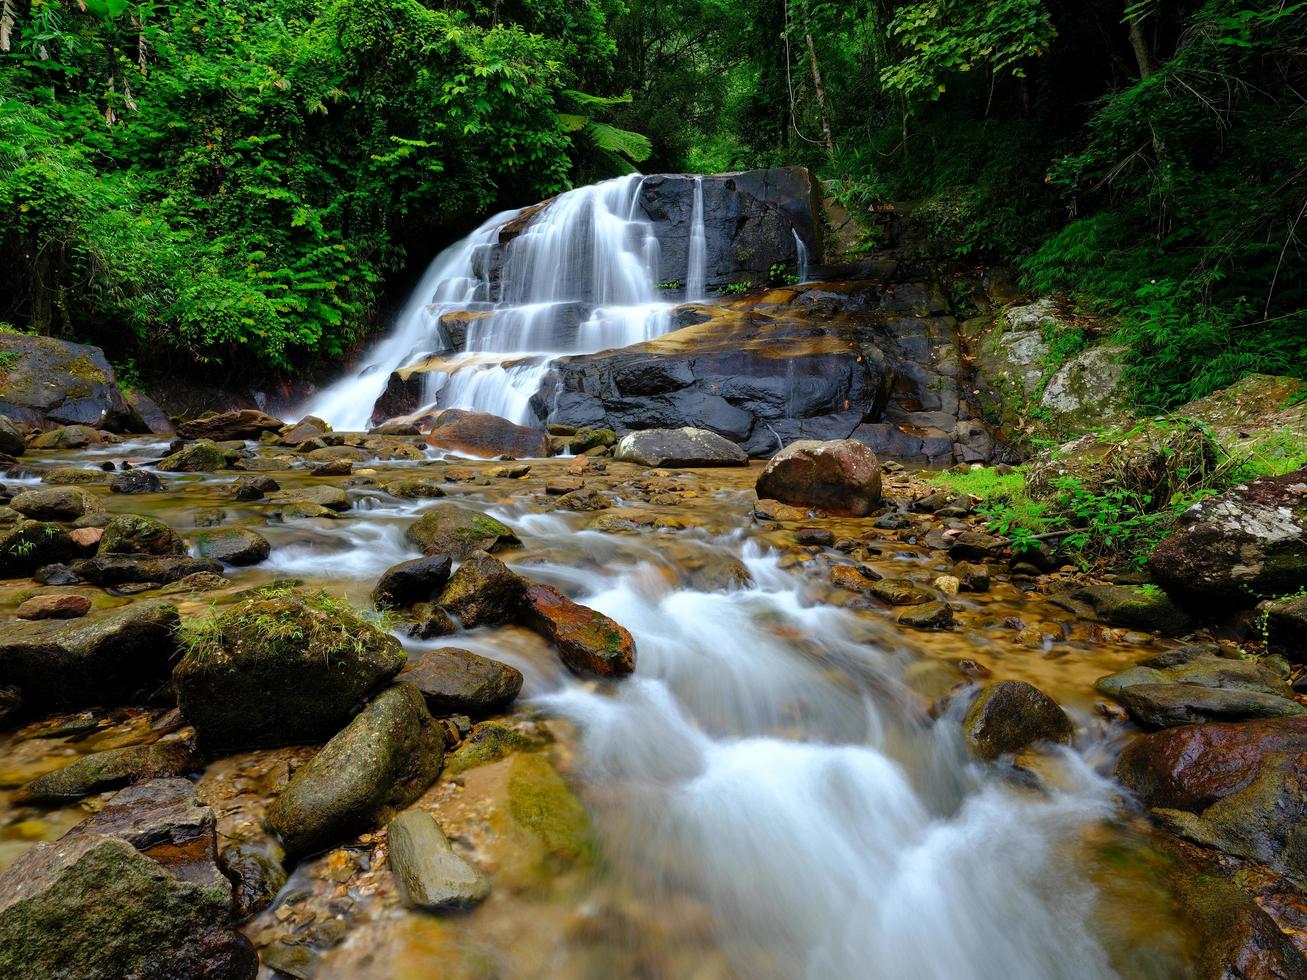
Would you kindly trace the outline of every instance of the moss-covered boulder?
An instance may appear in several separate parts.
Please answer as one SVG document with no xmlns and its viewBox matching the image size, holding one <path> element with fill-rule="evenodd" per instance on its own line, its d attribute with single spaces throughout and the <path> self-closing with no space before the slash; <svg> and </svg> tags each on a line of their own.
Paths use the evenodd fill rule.
<svg viewBox="0 0 1307 980">
<path fill-rule="evenodd" d="M 0 578 L 10 578 L 29 575 L 42 566 L 65 562 L 71 560 L 81 553 L 66 529 L 57 524 L 37 521 L 22 520 L 0 528 Z"/>
<path fill-rule="evenodd" d="M 85 425 L 68 425 L 46 431 L 34 437 L 28 444 L 28 448 L 40 450 L 59 450 L 82 449 L 92 446 L 99 446 L 118 441 L 113 435 Z"/>
<path fill-rule="evenodd" d="M 248 528 L 232 527 L 196 534 L 193 539 L 196 553 L 201 557 L 216 560 L 228 565 L 245 566 L 257 564 L 267 559 L 272 546 L 265 537 Z"/>
<path fill-rule="evenodd" d="M 139 703 L 156 695 L 165 685 L 171 663 L 179 649 L 176 634 L 179 624 L 177 607 L 162 600 L 146 600 L 124 608 L 96 613 L 76 621 L 46 620 L 13 623 L 0 637 L 0 685 L 11 685 L 21 690 L 26 704 L 33 707 L 75 707 Z"/>
<path fill-rule="evenodd" d="M 192 748 L 184 742 L 173 741 L 110 749 L 84 756 L 64 767 L 43 775 L 21 787 L 15 794 L 15 801 L 49 804 L 63 803 L 145 779 L 183 776 L 197 767 L 199 758 Z"/>
<path fill-rule="evenodd" d="M 142 423 L 124 397 L 111 366 L 101 349 L 44 336 L 6 333 L 0 335 L 0 355 L 4 355 L 5 365 L 0 372 L 0 412 L 21 426 L 49 428 L 61 425 L 80 425 L 117 432 L 143 431 Z"/>
<path fill-rule="evenodd" d="M 212 441 L 201 440 L 189 444 L 162 459 L 158 465 L 158 469 L 168 472 L 215 472 L 227 469 L 236 456 Z"/>
<path fill-rule="evenodd" d="M 314 505 L 338 512 L 348 510 L 352 505 L 347 492 L 338 487 L 324 484 L 310 487 L 298 488 L 285 491 L 271 498 L 272 503 L 282 505 Z"/>
<path fill-rule="evenodd" d="M 222 565 L 216 561 L 182 556 L 164 556 L 121 554 L 100 554 L 93 558 L 72 562 L 71 570 L 84 581 L 107 588 L 148 583 L 163 585 L 177 582 L 184 578 L 201 573 L 222 574 Z"/>
<path fill-rule="evenodd" d="M 10 506 L 24 516 L 32 520 L 70 522 L 76 521 L 89 513 L 97 513 L 103 511 L 100 501 L 93 493 L 70 486 L 53 486 L 24 491 L 13 497 Z"/>
<path fill-rule="evenodd" d="M 500 625 L 514 620 L 519 614 L 526 583 L 499 560 L 483 551 L 476 551 L 465 558 L 442 591 L 438 602 L 466 628 L 488 625 Z"/>
<path fill-rule="evenodd" d="M 547 757 L 541 753 L 516 754 L 509 763 L 508 799 L 510 813 L 515 823 L 536 838 L 542 847 L 546 862 L 556 868 L 589 862 L 593 859 L 595 850 L 593 831 L 583 804 Z"/>
<path fill-rule="evenodd" d="M 279 836 L 289 856 L 301 856 L 323 850 L 385 823 L 394 813 L 416 800 L 440 774 L 444 751 L 443 736 L 429 714 L 421 694 L 413 685 L 398 683 L 386 689 L 300 769 L 267 811 L 267 826 Z"/>
<path fill-rule="evenodd" d="M 462 560 L 476 551 L 494 552 L 521 543 L 510 527 L 491 517 L 453 504 L 440 504 L 427 509 L 407 531 L 407 538 L 426 555 L 447 555 L 456 560 Z"/>
<path fill-rule="evenodd" d="M 403 669 L 406 656 L 397 640 L 331 596 L 294 589 L 267 589 L 254 592 L 242 602 L 213 618 L 191 625 L 184 637 L 188 651 L 172 674 L 180 710 L 193 725 L 203 745 L 226 749 L 320 740 L 334 734 L 367 697 Z"/>
<path fill-rule="evenodd" d="M 392 496 L 402 499 L 415 499 L 438 498 L 446 496 L 445 492 L 435 481 L 427 479 L 410 478 L 390 482 L 384 485 L 384 490 Z"/>
<path fill-rule="evenodd" d="M 572 671 L 581 675 L 608 678 L 630 675 L 635 669 L 636 651 L 630 632 L 602 613 L 573 601 L 551 586 L 531 583 L 525 590 L 523 608 L 524 622 L 553 643 L 565 665 Z"/>
<path fill-rule="evenodd" d="M 82 466 L 69 466 L 56 468 L 45 473 L 42 477 L 42 483 L 53 486 L 75 486 L 106 485 L 111 482 L 112 477 L 109 472 L 98 467 L 90 468 Z"/>
<path fill-rule="evenodd" d="M 1022 681 L 1008 680 L 989 685 L 978 695 L 969 708 L 962 722 L 964 738 L 971 749 L 982 758 L 990 760 L 1017 753 L 1038 742 L 1069 743 L 1074 730 L 1070 719 L 1056 702 L 1032 685 Z"/>
<path fill-rule="evenodd" d="M 105 525 L 97 553 L 102 555 L 117 554 L 128 554 L 162 556 L 178 556 L 186 554 L 186 546 L 179 534 L 162 522 L 147 515 L 116 515 Z"/>
<path fill-rule="evenodd" d="M 1177 605 L 1158 586 L 1135 586 L 1098 585 L 1084 587 L 1072 592 L 1071 597 L 1092 607 L 1096 615 L 1111 626 L 1157 632 L 1171 636 L 1187 633 L 1194 626 L 1192 617 Z"/>
</svg>

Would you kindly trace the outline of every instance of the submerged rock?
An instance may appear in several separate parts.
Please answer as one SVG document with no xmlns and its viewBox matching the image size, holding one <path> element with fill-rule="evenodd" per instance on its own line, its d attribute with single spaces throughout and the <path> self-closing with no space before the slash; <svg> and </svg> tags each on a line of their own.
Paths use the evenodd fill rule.
<svg viewBox="0 0 1307 980">
<path fill-rule="evenodd" d="M 138 703 L 156 694 L 165 682 L 171 661 L 177 650 L 178 610 L 173 604 L 159 600 L 146 600 L 121 609 L 102 612 L 74 621 L 47 620 L 12 624 L 0 638 L 0 684 L 19 687 L 27 704 L 36 707 L 74 707 Z"/>
<path fill-rule="evenodd" d="M 409 809 L 395 817 L 387 827 L 388 863 L 395 877 L 401 901 L 407 907 L 436 911 L 448 909 L 464 909 L 479 903 L 489 894 L 490 884 L 482 874 L 454 853 L 442 830 L 430 814 Z"/>
<path fill-rule="evenodd" d="M 381 576 L 372 594 L 373 601 L 380 608 L 405 608 L 434 599 L 449 580 L 452 563 L 449 555 L 437 554 L 404 562 L 391 567 Z"/>
<path fill-rule="evenodd" d="M 367 696 L 402 670 L 405 657 L 398 640 L 362 619 L 337 599 L 288 588 L 257 591 L 242 603 L 191 630 L 188 636 L 189 650 L 172 673 L 179 706 L 204 746 L 226 749 L 312 741 L 333 735 Z"/>
<path fill-rule="evenodd" d="M 233 527 L 194 535 L 194 547 L 199 556 L 235 566 L 247 566 L 257 564 L 268 558 L 271 548 L 269 541 L 256 532 L 247 528 Z"/>
<path fill-rule="evenodd" d="M 317 852 L 384 823 L 393 813 L 415 801 L 438 776 L 443 760 L 443 737 L 428 712 L 420 692 L 410 684 L 397 683 L 381 693 L 302 768 L 268 809 L 267 824 L 280 838 L 289 856 L 297 857 Z"/>
<path fill-rule="evenodd" d="M 739 446 L 715 432 L 702 428 L 683 427 L 648 429 L 630 433 L 618 442 L 614 456 L 617 460 L 637 463 L 648 467 L 695 467 L 744 466 L 748 464 L 748 456 Z"/>
<path fill-rule="evenodd" d="M 412 684 L 422 692 L 431 713 L 437 717 L 459 714 L 479 717 L 503 708 L 515 699 L 523 683 L 522 674 L 513 667 L 459 648 L 447 647 L 413 653 L 398 679 Z"/>
<path fill-rule="evenodd" d="M 988 685 L 969 707 L 962 724 L 964 736 L 971 749 L 982 758 L 990 760 L 1022 751 L 1038 741 L 1069 744 L 1074 730 L 1071 721 L 1058 704 L 1038 689 L 1023 681 L 1008 680 Z"/>
<path fill-rule="evenodd" d="M 489 458 L 503 455 L 518 458 L 546 457 L 550 454 L 548 438 L 544 431 L 519 425 L 489 413 L 447 410 L 437 415 L 427 439 L 428 444 L 439 449 L 480 457 Z"/>
<path fill-rule="evenodd" d="M 875 453 L 865 445 L 854 440 L 825 441 L 805 440 L 792 443 L 773 457 L 758 478 L 756 491 L 759 498 L 772 499 L 794 506 L 819 508 L 835 514 L 861 517 L 869 514 L 881 504 L 881 471 Z"/>
<path fill-rule="evenodd" d="M 635 670 L 636 662 L 635 644 L 629 632 L 604 614 L 574 602 L 552 587 L 541 584 L 530 584 L 525 591 L 525 623 L 553 643 L 565 665 L 575 673 L 603 678 L 629 675 Z"/>
<path fill-rule="evenodd" d="M 460 621 L 464 628 L 507 623 L 515 619 L 520 609 L 526 583 L 500 561 L 483 551 L 475 551 L 466 557 L 452 576 L 440 595 L 439 604 Z"/>
<path fill-rule="evenodd" d="M 900 625 L 922 630 L 947 630 L 952 628 L 954 619 L 952 607 L 945 601 L 931 601 L 923 604 L 913 606 L 899 613 L 897 621 Z"/>
<path fill-rule="evenodd" d="M 269 837 L 259 843 L 235 840 L 225 844 L 218 855 L 219 866 L 233 885 L 233 909 L 236 918 L 246 918 L 269 906 L 286 883 L 288 876 L 282 864 L 284 853 L 279 845 Z"/>
<path fill-rule="evenodd" d="M 226 469 L 231 461 L 226 450 L 211 441 L 201 440 L 186 446 L 162 459 L 158 465 L 158 469 L 168 472 L 213 472 Z"/>
</svg>

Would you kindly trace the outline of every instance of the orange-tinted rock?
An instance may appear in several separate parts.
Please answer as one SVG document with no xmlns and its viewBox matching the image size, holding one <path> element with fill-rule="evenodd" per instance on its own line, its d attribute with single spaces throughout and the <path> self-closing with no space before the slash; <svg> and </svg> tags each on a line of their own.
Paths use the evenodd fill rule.
<svg viewBox="0 0 1307 980">
<path fill-rule="evenodd" d="M 603 614 L 574 602 L 552 587 L 541 584 L 532 584 L 525 590 L 526 623 L 556 646 L 564 665 L 579 674 L 603 677 L 624 676 L 634 672 L 636 655 L 634 641 L 627 630 Z"/>
<path fill-rule="evenodd" d="M 516 424 L 495 415 L 457 410 L 447 410 L 438 416 L 427 440 L 430 445 L 440 449 L 488 458 L 504 455 L 519 458 L 533 458 L 549 456 L 548 438 L 545 432 Z"/>
<path fill-rule="evenodd" d="M 52 619 L 68 619 L 82 617 L 90 611 L 91 601 L 88 597 L 78 594 L 60 594 L 32 596 L 21 603 L 16 613 L 19 618 L 29 620 Z"/>
<path fill-rule="evenodd" d="M 847 439 L 831 441 L 802 440 L 791 444 L 774 456 L 757 480 L 756 489 L 759 498 L 777 500 L 794 506 L 817 507 L 835 514 L 865 517 L 881 503 L 881 476 L 879 463 L 874 452 L 862 443 Z"/>
<path fill-rule="evenodd" d="M 91 552 L 97 548 L 104 533 L 104 529 L 95 527 L 76 528 L 68 533 L 70 538 L 78 547 Z"/>
</svg>

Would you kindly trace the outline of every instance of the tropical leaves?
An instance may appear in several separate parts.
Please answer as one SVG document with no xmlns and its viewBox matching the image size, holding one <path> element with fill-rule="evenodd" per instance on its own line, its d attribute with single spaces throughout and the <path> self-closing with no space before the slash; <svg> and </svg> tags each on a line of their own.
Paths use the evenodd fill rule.
<svg viewBox="0 0 1307 980">
<path fill-rule="evenodd" d="M 616 106 L 629 104 L 633 99 L 630 93 L 613 97 L 598 96 L 571 89 L 562 91 L 561 96 L 573 111 L 556 113 L 559 127 L 566 132 L 578 134 L 585 145 L 604 158 L 622 173 L 635 172 L 637 164 L 648 160 L 653 150 L 651 141 L 644 135 L 595 120 L 593 114 Z"/>
</svg>

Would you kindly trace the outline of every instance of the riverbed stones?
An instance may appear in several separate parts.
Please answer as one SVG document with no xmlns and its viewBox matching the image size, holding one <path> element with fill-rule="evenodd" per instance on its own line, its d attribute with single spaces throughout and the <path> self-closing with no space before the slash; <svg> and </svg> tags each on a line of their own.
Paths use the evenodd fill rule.
<svg viewBox="0 0 1307 980">
<path fill-rule="evenodd" d="M 162 492 L 165 488 L 163 483 L 158 476 L 151 472 L 139 469 L 133 469 L 113 476 L 109 484 L 110 492 L 126 495 L 133 495 Z"/>
<path fill-rule="evenodd" d="M 665 429 L 647 429 L 627 434 L 617 444 L 614 455 L 617 460 L 636 463 L 650 467 L 697 467 L 744 466 L 748 464 L 748 456 L 739 446 L 715 432 L 703 428 L 682 427 Z"/>
<path fill-rule="evenodd" d="M 526 587 L 524 622 L 554 644 L 564 664 L 575 673 L 585 676 L 608 678 L 627 676 L 636 669 L 636 651 L 634 641 L 629 632 L 604 614 L 573 601 L 551 586 L 535 583 Z"/>
<path fill-rule="evenodd" d="M 243 602 L 194 628 L 188 636 L 189 649 L 172 674 L 180 711 L 195 728 L 202 746 L 224 749 L 253 747 L 319 740 L 336 732 L 363 700 L 401 670 L 406 659 L 398 640 L 362 619 L 341 602 L 322 594 L 287 588 L 258 590 Z"/>
<path fill-rule="evenodd" d="M 517 697 L 523 682 L 522 674 L 513 667 L 460 648 L 446 647 L 412 653 L 399 680 L 412 684 L 420 690 L 432 715 L 438 717 L 460 714 L 481 717 L 504 708 Z"/>
<path fill-rule="evenodd" d="M 860 517 L 869 515 L 881 505 L 881 471 L 875 452 L 855 439 L 829 441 L 803 440 L 792 443 L 772 457 L 757 480 L 756 491 L 760 498 L 772 499 L 794 506 L 819 508 L 833 514 Z"/>
<path fill-rule="evenodd" d="M 1037 688 L 1023 681 L 1009 680 L 992 684 L 983 689 L 968 709 L 962 723 L 964 737 L 969 747 L 981 758 L 989 760 L 1018 753 L 1038 742 L 1069 744 L 1074 730 L 1071 720 L 1057 703 Z"/>
<path fill-rule="evenodd" d="M 432 911 L 469 908 L 483 900 L 489 894 L 490 884 L 480 872 L 454 853 L 448 840 L 433 817 L 424 811 L 407 810 L 393 819 L 387 827 L 388 863 L 395 878 L 401 902 L 407 907 Z"/>
<path fill-rule="evenodd" d="M 484 551 L 474 551 L 463 560 L 442 591 L 438 603 L 459 620 L 463 627 L 469 629 L 479 626 L 500 625 L 514 620 L 519 613 L 526 583 L 499 560 Z"/>
<path fill-rule="evenodd" d="M 247 566 L 258 564 L 267 559 L 271 550 L 270 542 L 259 533 L 248 528 L 231 527 L 197 534 L 193 537 L 194 549 L 200 557 L 219 561 L 226 565 Z"/>
<path fill-rule="evenodd" d="M 955 561 L 974 562 L 1000 559 L 1007 553 L 1008 544 L 1006 540 L 976 529 L 967 529 L 956 536 L 949 548 L 949 557 Z"/>
<path fill-rule="evenodd" d="M 492 517 L 454 504 L 437 504 L 425 510 L 416 522 L 409 527 L 406 533 L 408 540 L 428 556 L 446 555 L 456 560 L 462 560 L 477 551 L 493 552 L 521 543 L 510 527 Z"/>
<path fill-rule="evenodd" d="M 29 519 L 43 521 L 72 522 L 90 513 L 100 512 L 104 509 L 94 494 L 72 486 L 55 486 L 25 491 L 15 496 L 10 503 L 11 507 Z"/>
<path fill-rule="evenodd" d="M 177 650 L 178 610 L 173 604 L 160 600 L 145 600 L 121 609 L 106 611 L 73 621 L 47 620 L 13 623 L 0 638 L 0 684 L 18 687 L 29 707 L 47 708 L 140 703 L 155 695 L 165 683 L 171 661 Z"/>
<path fill-rule="evenodd" d="M 1149 573 L 1177 600 L 1194 605 L 1252 606 L 1259 596 L 1295 594 L 1307 580 L 1307 468 L 1283 476 L 1258 479 L 1196 504 L 1183 515 L 1180 527 L 1157 545 L 1148 562 Z"/>
<path fill-rule="evenodd" d="M 218 862 L 223 872 L 232 883 L 234 918 L 243 919 L 260 911 L 272 903 L 286 883 L 288 877 L 282 862 L 284 853 L 279 843 L 268 836 L 256 841 L 232 840 L 224 844 L 218 854 Z"/>
<path fill-rule="evenodd" d="M 443 736 L 431 718 L 420 691 L 410 684 L 398 683 L 384 690 L 297 773 L 267 811 L 267 825 L 279 836 L 289 856 L 298 857 L 316 852 L 385 823 L 396 811 L 414 802 L 438 776 L 443 760 Z"/>
<path fill-rule="evenodd" d="M 68 466 L 54 469 L 47 472 L 42 476 L 42 482 L 51 486 L 75 486 L 104 485 L 108 483 L 111 478 L 108 472 L 100 468 L 89 468 L 78 466 Z"/>
<path fill-rule="evenodd" d="M 27 620 L 70 619 L 83 617 L 90 611 L 92 604 L 88 597 L 77 593 L 41 594 L 30 597 L 21 603 L 15 613 L 18 618 Z"/>
<path fill-rule="evenodd" d="M 449 555 L 437 554 L 400 563 L 387 570 L 378 581 L 372 595 L 374 603 L 380 608 L 392 608 L 401 609 L 432 600 L 438 596 L 450 577 L 452 563 Z"/>
<path fill-rule="evenodd" d="M 161 556 L 177 556 L 186 554 L 185 543 L 173 529 L 157 519 L 141 515 L 116 515 L 107 524 L 99 542 L 98 553 L 103 555 L 126 554 Z"/>
<path fill-rule="evenodd" d="M 549 456 L 549 442 L 545 432 L 517 424 L 491 414 L 450 409 L 440 413 L 435 419 L 426 443 L 438 449 L 484 458 L 507 456 L 515 458 L 535 458 Z"/>
<path fill-rule="evenodd" d="M 200 440 L 185 446 L 165 457 L 158 464 L 158 469 L 168 472 L 214 472 L 226 469 L 230 462 L 228 452 L 214 442 L 207 440 Z"/>
<path fill-rule="evenodd" d="M 283 421 L 256 409 L 243 409 L 213 414 L 182 422 L 177 428 L 177 434 L 183 438 L 219 442 L 237 440 L 256 440 L 265 432 L 277 432 L 286 425 Z"/>
<path fill-rule="evenodd" d="M 931 601 L 922 604 L 909 607 L 900 612 L 897 617 L 897 621 L 900 625 L 918 630 L 937 631 L 952 629 L 954 620 L 953 608 L 946 601 Z"/>
<path fill-rule="evenodd" d="M 184 742 L 172 741 L 110 749 L 84 756 L 59 769 L 41 776 L 16 791 L 15 800 L 28 803 L 59 804 L 142 780 L 164 777 L 182 777 L 197 767 L 199 758 L 192 748 Z"/>
<path fill-rule="evenodd" d="M 417 479 L 410 478 L 390 482 L 384 485 L 383 489 L 392 496 L 402 499 L 413 499 L 438 498 L 446 496 L 445 492 L 436 482 L 426 479 Z"/>
</svg>

